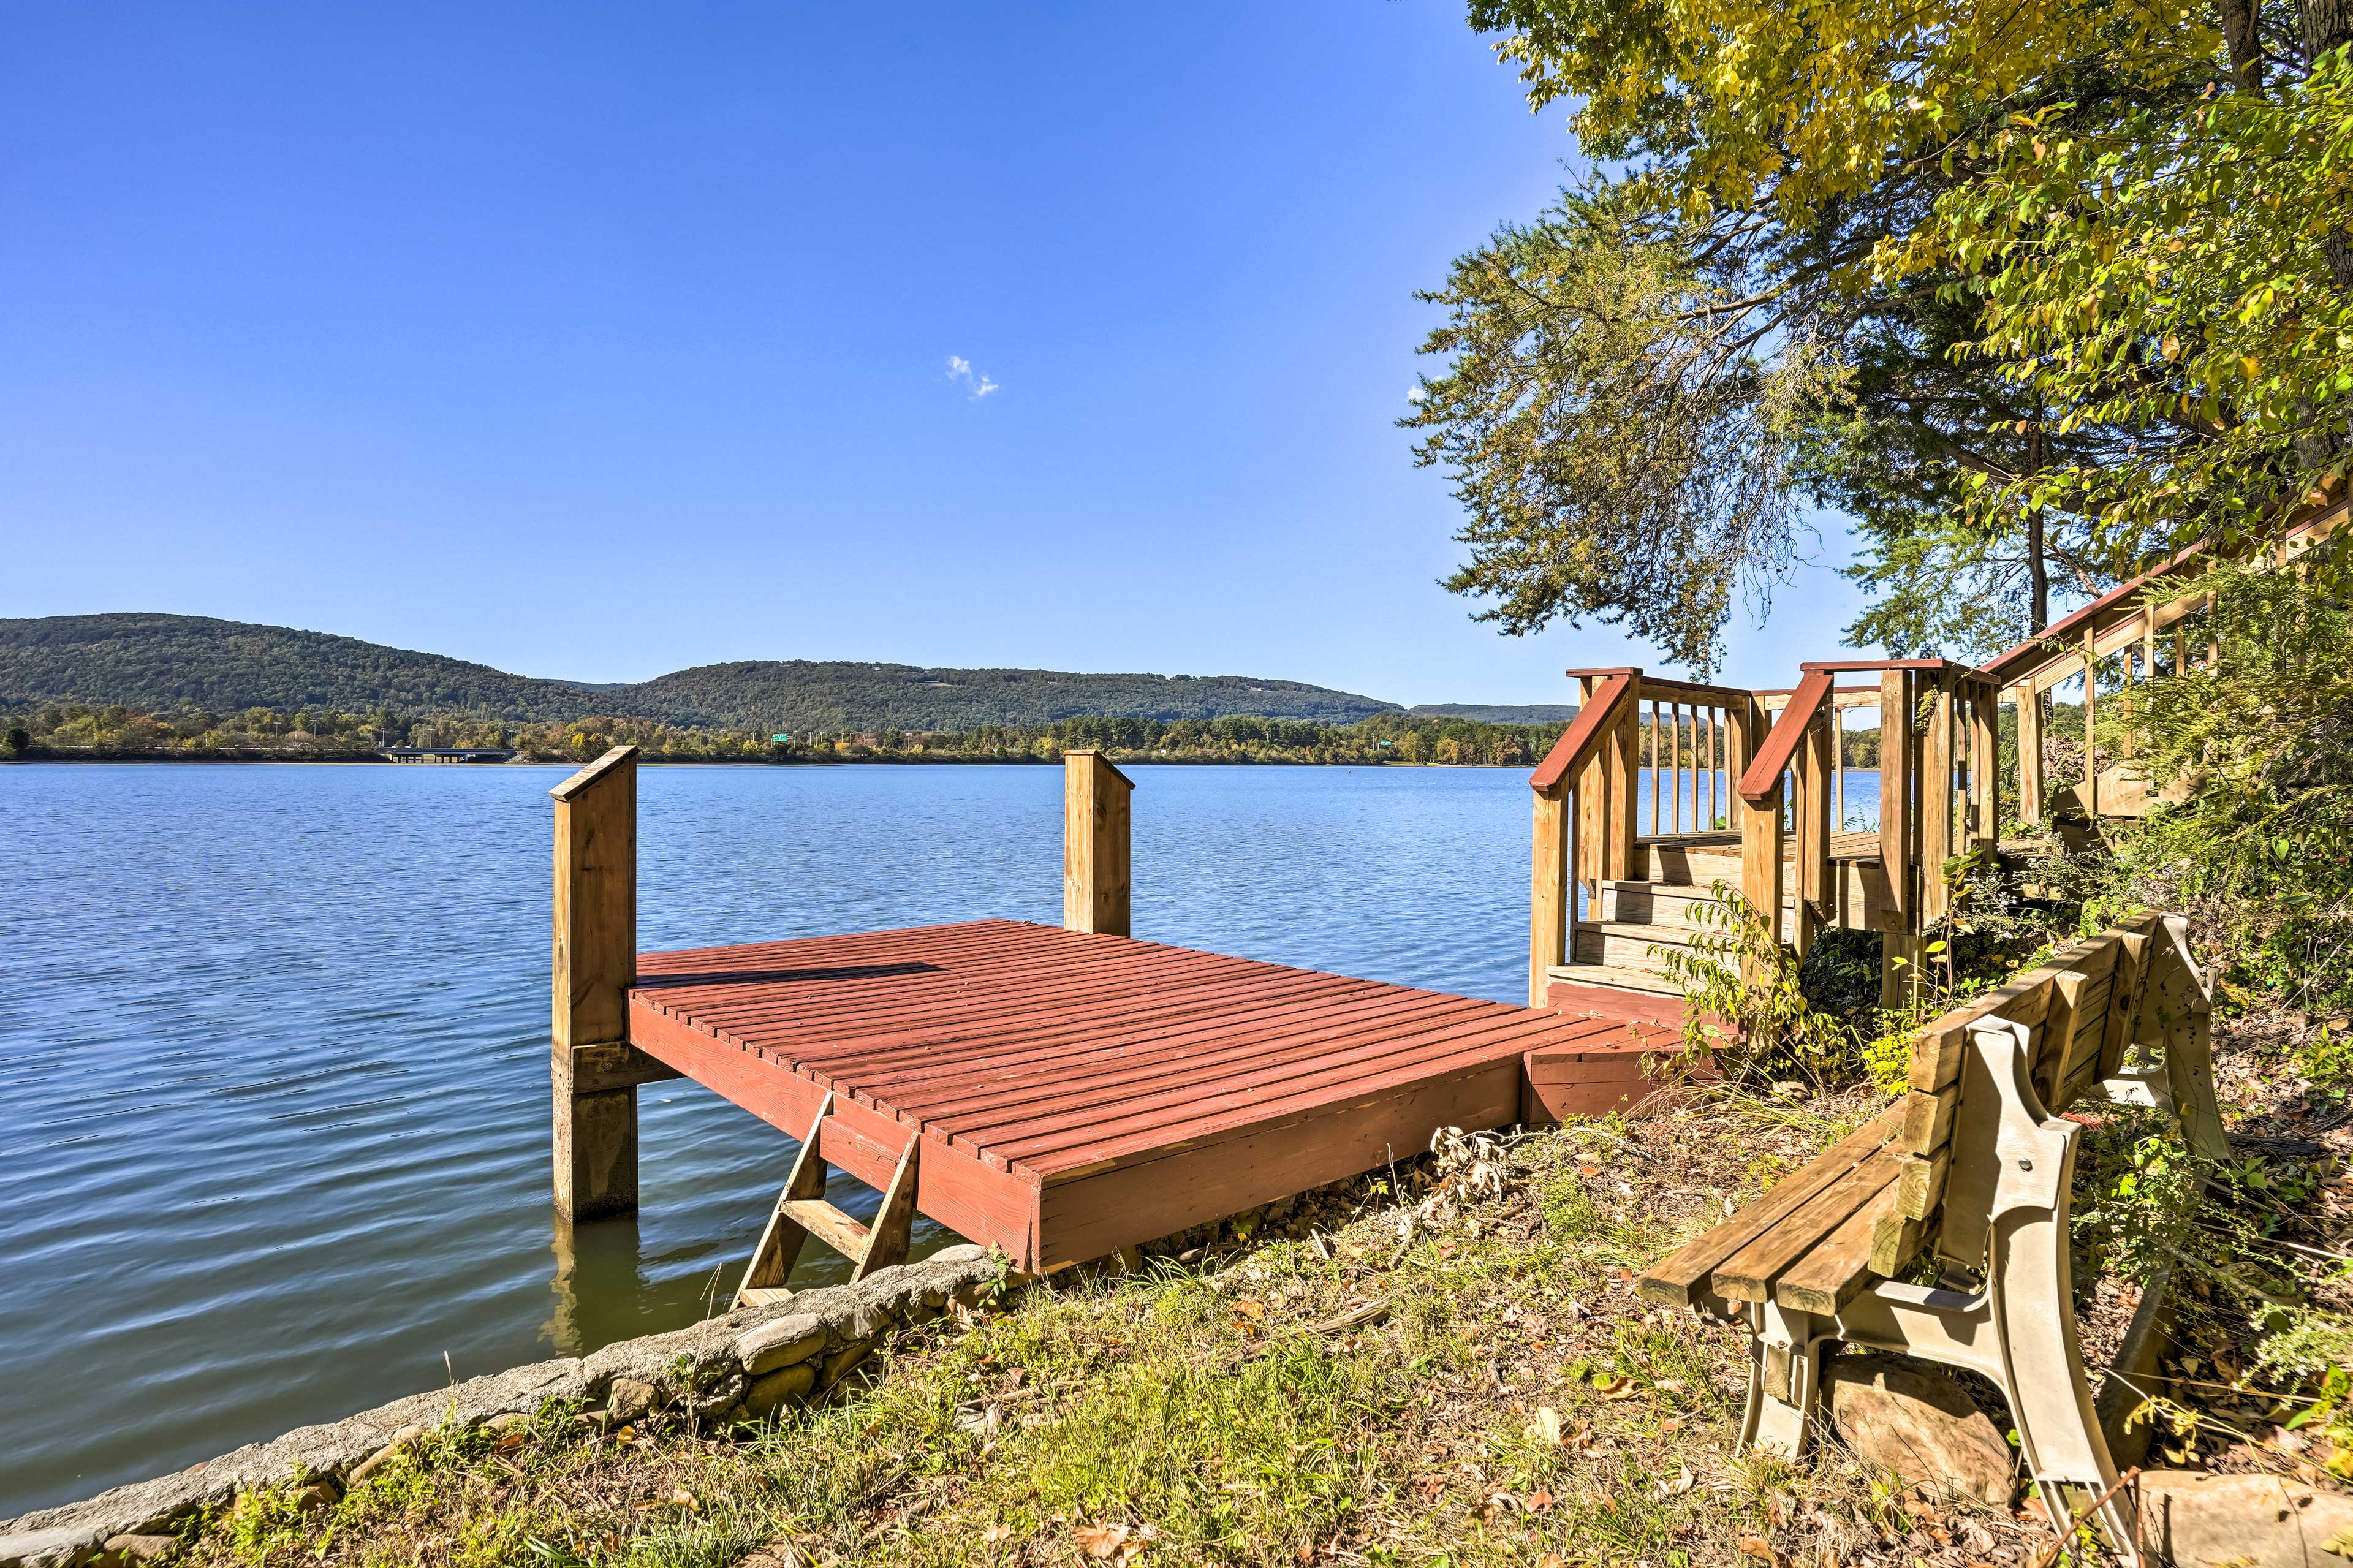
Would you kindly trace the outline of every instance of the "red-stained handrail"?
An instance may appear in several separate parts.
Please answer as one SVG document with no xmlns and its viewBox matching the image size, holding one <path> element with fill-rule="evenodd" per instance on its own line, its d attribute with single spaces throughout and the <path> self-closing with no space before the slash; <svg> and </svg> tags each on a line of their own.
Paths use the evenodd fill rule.
<svg viewBox="0 0 2353 1568">
<path fill-rule="evenodd" d="M 1790 700 L 1738 783 L 1739 794 L 1752 805 L 1762 805 L 1778 784 L 1806 731 L 1831 691 L 1835 673 L 1830 669 L 1808 668 Z"/>
<path fill-rule="evenodd" d="M 1532 790 L 1549 796 L 1586 759 L 1587 755 L 1608 728 L 1620 703 L 1626 700 L 1640 671 L 1625 670 L 1609 675 L 1530 776 Z"/>
</svg>

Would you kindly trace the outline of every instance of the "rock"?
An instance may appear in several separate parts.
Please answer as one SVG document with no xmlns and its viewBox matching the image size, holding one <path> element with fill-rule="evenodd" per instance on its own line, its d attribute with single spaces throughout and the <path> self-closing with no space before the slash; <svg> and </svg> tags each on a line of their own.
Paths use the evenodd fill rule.
<svg viewBox="0 0 2353 1568">
<path fill-rule="evenodd" d="M 652 1412 L 660 1392 L 651 1384 L 631 1377 L 617 1377 L 610 1387 L 606 1413 L 607 1425 L 614 1426 L 630 1424 L 640 1420 Z"/>
<path fill-rule="evenodd" d="M 825 1347 L 827 1333 L 825 1324 L 812 1314 L 796 1314 L 761 1323 L 739 1334 L 733 1342 L 734 1352 L 745 1373 L 755 1378 L 814 1357 Z"/>
<path fill-rule="evenodd" d="M 706 1421 L 718 1419 L 734 1409 L 744 1397 L 749 1381 L 739 1372 L 730 1374 L 715 1386 L 694 1394 L 687 1402 L 687 1410 L 695 1419 Z"/>
<path fill-rule="evenodd" d="M 126 1563 L 162 1562 L 175 1553 L 182 1547 L 179 1539 L 170 1535 L 121 1534 L 105 1541 L 103 1549 L 115 1562 Z"/>
<path fill-rule="evenodd" d="M 521 1412 L 507 1412 L 491 1417 L 484 1423 L 485 1429 L 494 1434 L 521 1429 L 527 1432 L 533 1426 L 533 1416 Z"/>
<path fill-rule="evenodd" d="M 740 1415 L 754 1419 L 763 1418 L 784 1405 L 805 1398 L 816 1384 L 817 1367 L 808 1361 L 786 1367 L 754 1381 L 745 1392 L 739 1411 Z"/>
<path fill-rule="evenodd" d="M 966 1242 L 943 1248 L 925 1260 L 928 1264 L 942 1265 L 973 1263 L 986 1260 L 988 1255 L 987 1247 Z"/>
<path fill-rule="evenodd" d="M 44 1568 L 79 1559 L 82 1553 L 99 1544 L 87 1529 L 68 1526 L 0 1533 L 0 1568 Z"/>
<path fill-rule="evenodd" d="M 868 1342 L 853 1342 L 827 1359 L 823 1366 L 822 1383 L 829 1387 L 849 1372 L 866 1360 L 873 1347 Z"/>
<path fill-rule="evenodd" d="M 2227 1563 L 2242 1568 L 2346 1568 L 2353 1560 L 2353 1498 L 2270 1475 L 2146 1470 L 2139 1480 L 2144 1540 L 2165 1553 L 2165 1560 L 2189 1568 Z"/>
<path fill-rule="evenodd" d="M 1895 1473 L 1906 1484 L 1949 1489 L 1988 1503 L 2007 1503 L 2015 1488 L 2015 1458 L 2000 1433 L 1955 1379 L 1944 1374 L 1913 1370 L 1871 1355 L 1841 1355 L 1826 1361 L 1823 1371 L 1823 1395 L 1839 1435 L 1866 1462 Z"/>
<path fill-rule="evenodd" d="M 333 1506 L 343 1497 L 343 1488 L 331 1479 L 319 1479 L 300 1486 L 291 1494 L 291 1500 L 297 1513 L 307 1513 Z"/>
</svg>

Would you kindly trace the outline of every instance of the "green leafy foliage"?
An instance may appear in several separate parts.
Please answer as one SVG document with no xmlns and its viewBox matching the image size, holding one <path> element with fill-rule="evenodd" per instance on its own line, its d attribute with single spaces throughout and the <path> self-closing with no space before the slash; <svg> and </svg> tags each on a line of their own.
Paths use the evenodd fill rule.
<svg viewBox="0 0 2353 1568">
<path fill-rule="evenodd" d="M 2117 744 L 2131 738 L 2139 765 L 2158 786 L 2178 785 L 2182 799 L 2152 814 L 2141 827 L 2111 832 L 2116 865 L 2107 874 L 2107 900 L 2185 910 L 2226 959 L 2235 977 L 2297 1005 L 2339 1006 L 2353 1001 L 2353 612 L 2294 573 L 2230 568 L 2203 579 L 2216 597 L 2188 632 L 2221 657 L 2144 687 L 2130 710 L 2105 704 Z"/>
<path fill-rule="evenodd" d="M 1445 288 L 1420 296 L 1447 308 L 1448 320 L 1422 347 L 1451 358 L 1444 374 L 1422 379 L 1407 426 L 1426 432 L 1414 449 L 1419 464 L 1449 466 L 1468 516 L 1459 538 L 1472 557 L 1446 585 L 1494 602 L 1478 616 L 1517 636 L 1558 620 L 1622 625 L 1704 675 L 1716 664 L 1735 589 L 1743 583 L 1760 595 L 1790 563 L 1794 517 L 1787 462 L 1801 405 L 1820 394 L 1820 366 L 1795 344 L 1768 363 L 1755 351 L 1754 303 L 1739 300 L 1733 278 L 1700 266 L 1683 226 L 1652 216 L 1641 191 L 1599 181 L 1572 192 L 1529 226 L 1509 225 L 1454 265 Z"/>
<path fill-rule="evenodd" d="M 1693 905 L 1694 921 L 1705 929 L 1685 946 L 1654 948 L 1664 973 L 1687 997 L 1683 1033 L 1686 1047 L 1712 1061 L 1735 1083 L 1799 1078 L 1820 1088 L 1840 1076 L 1854 1041 L 1834 1015 L 1814 1009 L 1805 994 L 1797 957 L 1779 942 L 1775 924 L 1720 879 L 1713 884 L 1711 897 Z"/>
</svg>

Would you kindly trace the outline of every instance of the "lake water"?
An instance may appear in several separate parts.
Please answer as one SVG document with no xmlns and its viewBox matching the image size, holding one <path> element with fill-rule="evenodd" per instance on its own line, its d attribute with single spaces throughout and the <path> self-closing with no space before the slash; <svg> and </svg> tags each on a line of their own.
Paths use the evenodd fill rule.
<svg viewBox="0 0 2353 1568">
<path fill-rule="evenodd" d="M 33 765 L 0 769 L 0 1517 L 71 1499 L 448 1381 L 689 1322 L 727 1294 L 793 1158 L 792 1141 L 691 1082 L 641 1089 L 641 1215 L 568 1229 L 549 1204 L 548 954 L 553 767 Z M 1518 769 L 1134 767 L 1134 934 L 1159 941 L 1514 1002 L 1524 1000 L 1530 795 Z M 1060 921 L 1061 770 L 1056 767 L 649 767 L 640 773 L 640 943 L 651 949 L 997 917 Z M 811 1247 L 794 1283 L 841 1279 L 842 1260 Z M 865 1214 L 875 1195 L 852 1183 L 836 1197 Z"/>
</svg>

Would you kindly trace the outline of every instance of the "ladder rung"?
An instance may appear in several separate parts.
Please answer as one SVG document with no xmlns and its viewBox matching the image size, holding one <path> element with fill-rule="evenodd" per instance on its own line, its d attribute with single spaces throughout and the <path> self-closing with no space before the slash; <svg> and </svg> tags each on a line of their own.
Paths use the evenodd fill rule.
<svg viewBox="0 0 2353 1568">
<path fill-rule="evenodd" d="M 739 1290 L 734 1305 L 740 1307 L 762 1307 L 789 1301 L 796 1292 L 786 1288 L 748 1288 Z"/>
<path fill-rule="evenodd" d="M 778 1205 L 785 1216 L 838 1252 L 854 1262 L 862 1258 L 869 1245 L 870 1228 L 825 1199 L 786 1199 Z"/>
</svg>

